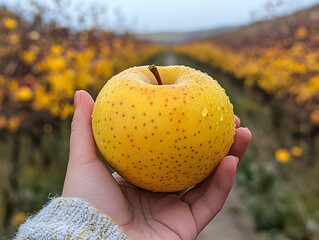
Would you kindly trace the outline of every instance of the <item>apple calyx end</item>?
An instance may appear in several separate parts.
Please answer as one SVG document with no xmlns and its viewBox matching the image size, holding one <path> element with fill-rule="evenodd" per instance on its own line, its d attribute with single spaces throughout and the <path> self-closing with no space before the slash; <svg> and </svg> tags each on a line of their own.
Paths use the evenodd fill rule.
<svg viewBox="0 0 319 240">
<path fill-rule="evenodd" d="M 158 85 L 163 85 L 163 83 L 160 76 L 159 72 L 156 66 L 156 65 L 153 64 L 148 66 L 149 69 L 153 74 L 157 81 Z"/>
</svg>

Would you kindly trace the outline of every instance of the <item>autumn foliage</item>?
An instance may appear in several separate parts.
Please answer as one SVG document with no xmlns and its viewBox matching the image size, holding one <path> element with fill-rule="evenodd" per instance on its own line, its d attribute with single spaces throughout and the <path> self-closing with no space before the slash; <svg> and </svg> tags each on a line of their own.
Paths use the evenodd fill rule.
<svg viewBox="0 0 319 240">
<path fill-rule="evenodd" d="M 1 67 L 0 78 L 0 130 L 16 131 L 23 129 L 27 130 L 36 122 L 42 125 L 44 131 L 51 131 L 50 122 L 55 119 L 65 119 L 71 116 L 73 112 L 73 94 L 78 89 L 87 89 L 94 93 L 99 90 L 112 75 L 128 67 L 141 64 L 159 51 L 160 47 L 137 41 L 130 35 L 124 35 L 118 36 L 111 32 L 105 32 L 97 30 L 91 30 L 75 33 L 68 29 L 57 28 L 56 26 L 45 26 L 37 21 L 30 25 L 8 11 L 0 10 L 0 63 Z"/>
</svg>

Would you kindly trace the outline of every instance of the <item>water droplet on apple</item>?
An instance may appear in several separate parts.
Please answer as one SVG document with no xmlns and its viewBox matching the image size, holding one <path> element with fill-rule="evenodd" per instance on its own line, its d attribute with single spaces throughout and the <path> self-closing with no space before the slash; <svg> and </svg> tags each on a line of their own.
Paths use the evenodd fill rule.
<svg viewBox="0 0 319 240">
<path fill-rule="evenodd" d="M 202 111 L 202 116 L 205 117 L 207 116 L 208 112 L 208 110 L 206 106 L 205 106 Z"/>
<path fill-rule="evenodd" d="M 224 120 L 224 116 L 223 112 L 220 116 L 220 121 L 223 121 Z"/>
</svg>

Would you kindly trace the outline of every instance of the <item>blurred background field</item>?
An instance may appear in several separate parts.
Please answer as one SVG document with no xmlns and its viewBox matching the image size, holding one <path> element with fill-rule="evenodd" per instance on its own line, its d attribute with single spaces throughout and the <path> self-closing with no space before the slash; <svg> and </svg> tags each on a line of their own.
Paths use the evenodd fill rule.
<svg viewBox="0 0 319 240">
<path fill-rule="evenodd" d="M 312 1 L 307 7 L 296 1 L 258 1 L 261 8 L 252 7 L 250 21 L 199 30 L 194 28 L 189 30 L 179 25 L 176 31 L 156 29 L 142 30 L 135 25 L 136 19 L 130 20 L 120 8 L 115 10 L 107 28 L 103 16 L 111 13 L 93 2 L 76 15 L 68 8 L 73 2 L 60 0 L 42 1 L 27 0 L 21 5 L 17 0 L 0 3 L 0 236 L 10 236 L 28 214 L 37 211 L 51 197 L 61 194 L 68 157 L 70 127 L 73 110 L 73 93 L 79 89 L 86 89 L 95 97 L 100 89 L 111 76 L 128 67 L 154 63 L 158 65 L 177 64 L 189 65 L 205 72 L 217 79 L 229 95 L 236 113 L 242 119 L 242 125 L 249 127 L 253 134 L 253 140 L 245 158 L 240 165 L 237 181 L 241 194 L 240 202 L 244 203 L 248 209 L 254 224 L 255 231 L 261 233 L 263 239 L 276 240 L 314 240 L 319 239 L 319 138 L 319 2 Z M 153 11 L 156 5 L 144 5 Z M 226 12 L 230 6 L 224 6 Z"/>
</svg>

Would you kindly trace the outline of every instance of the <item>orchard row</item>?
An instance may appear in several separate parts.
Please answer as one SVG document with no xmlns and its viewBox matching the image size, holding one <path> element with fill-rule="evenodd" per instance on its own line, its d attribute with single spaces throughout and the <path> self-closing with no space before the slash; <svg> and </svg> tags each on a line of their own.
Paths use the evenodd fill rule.
<svg viewBox="0 0 319 240">
<path fill-rule="evenodd" d="M 241 82 L 244 86 L 252 91 L 261 93 L 265 99 L 275 99 L 286 104 L 295 109 L 295 118 L 299 123 L 303 123 L 299 130 L 304 131 L 309 131 L 319 126 L 319 56 L 318 48 L 319 46 L 319 29 L 316 23 L 315 19 L 308 18 L 303 21 L 307 22 L 295 21 L 292 25 L 288 18 L 282 23 L 271 22 L 263 25 L 257 24 L 205 40 L 201 41 L 197 41 L 180 46 L 175 50 L 212 67 L 223 71 L 232 75 Z M 282 31 L 273 24 L 278 24 L 282 26 Z"/>
</svg>

